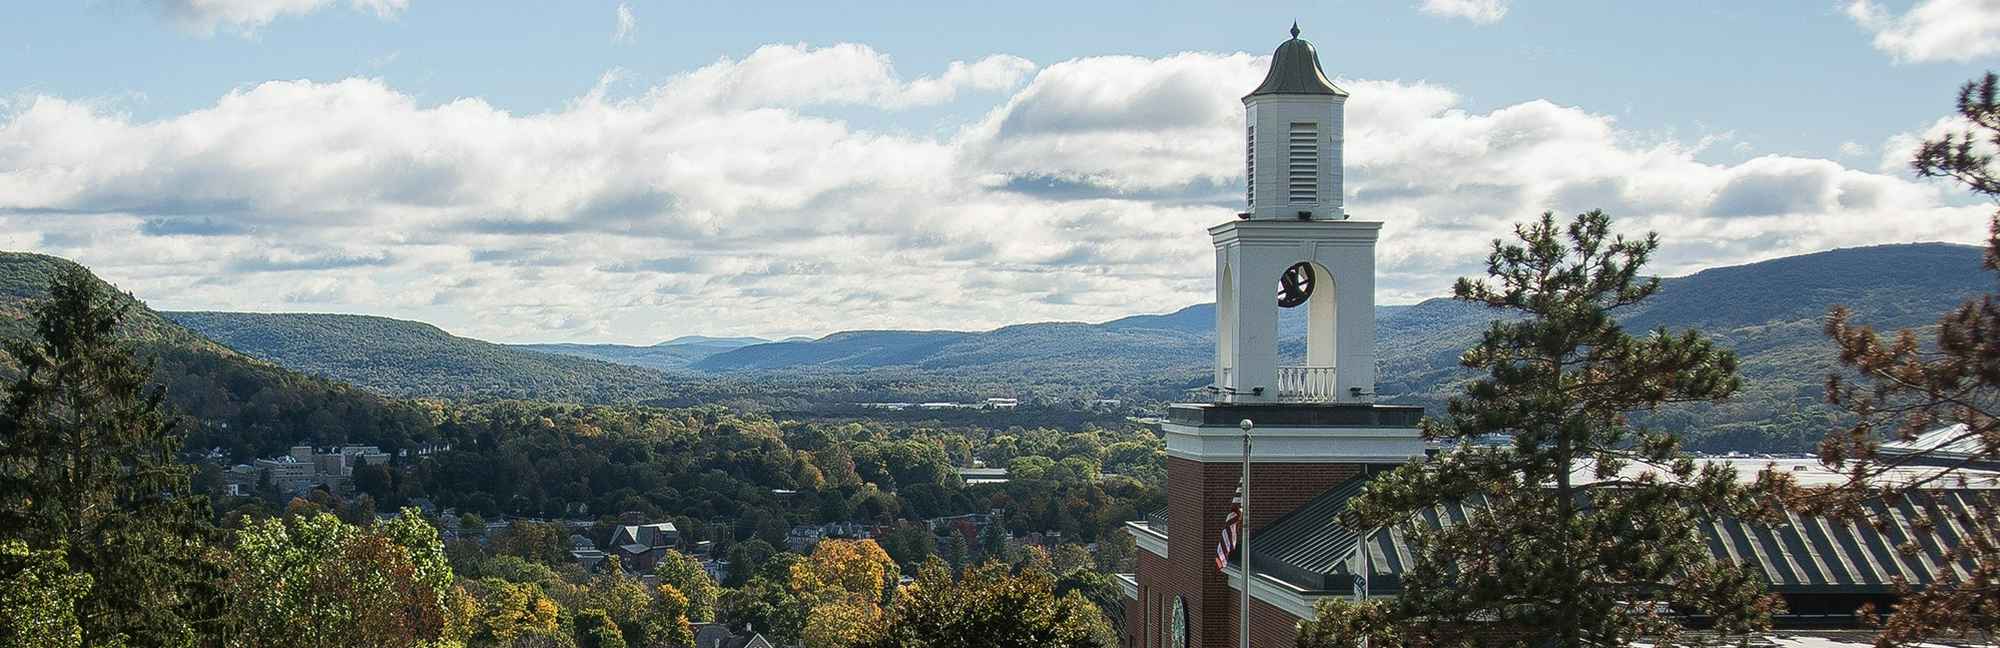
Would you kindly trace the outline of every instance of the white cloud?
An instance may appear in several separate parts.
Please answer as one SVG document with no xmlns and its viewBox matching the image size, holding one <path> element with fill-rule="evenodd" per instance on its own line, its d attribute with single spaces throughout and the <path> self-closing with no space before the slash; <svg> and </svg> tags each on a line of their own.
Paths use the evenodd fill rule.
<svg viewBox="0 0 2000 648">
<path fill-rule="evenodd" d="M 620 2 L 615 9 L 616 25 L 612 40 L 616 42 L 630 42 L 631 34 L 636 25 L 636 18 L 628 3 Z"/>
<path fill-rule="evenodd" d="M 459 333 L 504 340 L 609 339 L 641 343 L 687 333 L 801 334 L 851 328 L 978 328 L 1031 320 L 1098 320 L 1210 300 L 1212 256 L 1203 228 L 1230 217 L 1240 203 L 1241 92 L 1260 79 L 1266 59 L 1245 54 L 1078 58 L 1044 67 L 998 55 L 906 81 L 883 55 L 863 45 L 775 45 L 682 74 L 627 100 L 593 91 L 545 114 L 511 114 L 474 97 L 430 104 L 379 80 L 279 81 L 239 89 L 203 109 L 147 122 L 83 101 L 42 95 L 0 111 L 0 228 L 9 244 L 79 259 L 161 307 L 357 311 L 432 321 Z M 1698 160 L 1703 145 L 1639 137 L 1603 113 L 1536 100 L 1474 113 L 1448 87 L 1388 80 L 1342 79 L 1349 91 L 1347 181 L 1349 211 L 1385 223 L 1379 298 L 1392 303 L 1440 294 L 1456 275 L 1475 272 L 1486 241 L 1543 210 L 1607 209 L 1629 230 L 1656 229 L 1667 239 L 1659 270 L 1673 272 L 1845 245 L 1910 240 L 1977 240 L 1985 210 L 1947 205 L 1939 185 L 1804 157 L 1766 156 L 1731 165 Z M 884 111 L 950 101 L 991 102 L 962 129 L 944 134 L 892 135 L 793 108 L 836 104 Z"/>
<path fill-rule="evenodd" d="M 1501 20 L 1508 11 L 1508 0 L 1424 0 L 1419 8 L 1424 13 L 1436 16 L 1451 18 L 1462 18 L 1478 24 L 1493 24 Z"/>
<path fill-rule="evenodd" d="M 741 60 L 724 59 L 676 78 L 654 92 L 657 97 L 674 101 L 691 100 L 731 108 L 777 107 L 842 104 L 895 108 L 943 103 L 954 99 L 961 90 L 1002 91 L 1016 87 L 1036 66 L 1026 59 L 1005 55 L 990 56 L 972 63 L 953 61 L 942 75 L 903 82 L 889 57 L 865 45 L 846 43 L 817 48 L 803 44 L 762 46 Z"/>
<path fill-rule="evenodd" d="M 1922 142 L 1940 140 L 1948 136 L 1959 137 L 1978 131 L 1972 123 L 1957 114 L 1939 118 L 1917 130 L 1895 134 L 1887 138 L 1880 147 L 1881 155 L 1878 168 L 1882 173 L 1911 174 L 1910 164 Z M 1980 137 L 1973 137 L 1974 153 L 1991 156 L 2000 154 L 2000 147 L 1996 147 L 1990 140 Z"/>
<path fill-rule="evenodd" d="M 205 37 L 225 28 L 247 35 L 283 16 L 309 14 L 335 4 L 337 0 L 155 0 L 170 21 L 191 33 Z M 371 13 L 380 18 L 392 18 L 407 8 L 409 0 L 349 0 L 348 5 L 355 10 Z"/>
<path fill-rule="evenodd" d="M 1889 54 L 1901 62 L 1968 61 L 2000 53 L 2000 0 L 1919 0 L 1905 13 L 1898 15 L 1870 0 L 1850 0 L 1846 7 L 1846 14 L 1861 26 L 1874 34 L 1873 44 L 1876 49 Z"/>
<path fill-rule="evenodd" d="M 1865 155 L 1869 150 L 1867 146 L 1853 141 L 1844 141 L 1839 145 L 1838 149 L 1841 155 L 1851 157 Z"/>
</svg>

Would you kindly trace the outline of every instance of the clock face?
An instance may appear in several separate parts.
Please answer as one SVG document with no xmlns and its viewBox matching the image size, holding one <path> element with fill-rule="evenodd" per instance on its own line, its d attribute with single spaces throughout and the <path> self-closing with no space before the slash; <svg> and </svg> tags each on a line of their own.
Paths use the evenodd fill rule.
<svg viewBox="0 0 2000 648">
<path fill-rule="evenodd" d="M 1277 302 L 1280 307 L 1291 308 L 1305 303 L 1312 294 L 1316 278 L 1311 263 L 1301 262 L 1289 267 L 1280 277 L 1281 284 L 1277 296 Z"/>
<path fill-rule="evenodd" d="M 1172 609 L 1170 620 L 1170 634 L 1172 648 L 1186 648 L 1187 642 L 1187 618 L 1184 598 L 1176 595 Z"/>
</svg>

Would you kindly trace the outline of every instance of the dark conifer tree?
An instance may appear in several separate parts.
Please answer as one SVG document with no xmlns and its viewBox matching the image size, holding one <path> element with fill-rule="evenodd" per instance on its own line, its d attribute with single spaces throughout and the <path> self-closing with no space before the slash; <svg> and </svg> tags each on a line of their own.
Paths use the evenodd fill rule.
<svg viewBox="0 0 2000 648">
<path fill-rule="evenodd" d="M 183 438 L 162 403 L 160 390 L 147 388 L 153 366 L 136 358 L 119 333 L 119 323 L 131 306 L 79 267 L 63 271 L 51 281 L 48 298 L 33 310 L 34 337 L 9 342 L 6 347 L 21 373 L 6 389 L 0 421 L 0 539 L 19 539 L 38 549 L 62 548 L 72 569 L 91 575 L 91 588 L 75 604 L 85 646 L 115 644 L 172 646 L 192 644 L 203 618 L 213 618 L 213 584 L 220 580 L 204 558 L 212 531 L 206 499 L 190 495 L 190 467 L 176 460 Z"/>
<path fill-rule="evenodd" d="M 1898 526 L 1899 507 L 1870 505 L 1874 502 L 1908 500 L 1927 512 L 1912 521 L 1923 526 L 1943 525 L 1952 529 L 1958 543 L 1946 548 L 1928 587 L 1907 589 L 1901 602 L 1883 618 L 1878 646 L 1904 645 L 1933 639 L 1966 638 L 1990 643 L 2000 631 L 2000 524 L 1991 517 L 1997 503 L 1989 497 L 1976 504 L 1985 509 L 1959 512 L 1936 506 L 1916 489 L 1961 484 L 1963 468 L 2000 462 L 2000 294 L 1988 293 L 1948 311 L 1931 331 L 1904 330 L 1886 337 L 1858 320 L 1845 306 L 1832 309 L 1825 328 L 1845 369 L 1828 377 L 1828 399 L 1854 414 L 1852 425 L 1828 433 L 1819 445 L 1821 460 L 1849 475 L 1847 482 L 1834 488 L 1800 489 L 1790 498 L 1802 511 L 1830 514 L 1879 528 Z M 1994 152 L 2000 149 L 2000 79 L 1991 73 L 1961 88 L 1955 107 L 1965 129 L 1921 144 L 1911 163 L 1918 176 L 1949 179 L 1980 196 L 2000 202 L 2000 171 L 1994 170 Z M 2000 273 L 2000 212 L 1989 223 L 1983 270 Z M 1917 440 L 1918 436 L 1942 430 L 1915 452 L 1881 453 L 1884 442 Z M 1889 472 L 1912 465 L 1929 467 L 1927 476 L 1913 481 L 1887 478 Z"/>
<path fill-rule="evenodd" d="M 1633 425 L 1627 416 L 1671 403 L 1721 400 L 1739 389 L 1735 356 L 1695 332 L 1628 335 L 1614 315 L 1656 293 L 1660 283 L 1639 273 L 1659 244 L 1653 234 L 1634 241 L 1611 233 L 1611 218 L 1593 210 L 1563 226 L 1551 214 L 1516 228 L 1516 242 L 1494 241 L 1485 279 L 1461 278 L 1453 297 L 1505 313 L 1462 358 L 1464 366 L 1485 372 L 1448 404 L 1448 418 L 1425 420 L 1424 436 L 1448 447 L 1434 460 L 1407 464 L 1374 480 L 1354 505 L 1359 527 L 1402 526 L 1413 538 L 1421 557 L 1403 577 L 1401 594 L 1389 602 L 1329 606 L 1301 632 L 1302 645 L 1338 645 L 1373 631 L 1379 639 L 1437 645 L 1625 646 L 1640 638 L 1662 643 L 1686 641 L 1674 613 L 1700 613 L 1725 635 L 1765 628 L 1777 599 L 1765 593 L 1755 572 L 1712 561 L 1697 527 L 1708 516 L 1750 513 L 1756 501 L 1731 470 L 1690 460 L 1676 435 Z M 1461 501 L 1479 513 L 1434 531 L 1416 514 L 1445 501 Z"/>
</svg>

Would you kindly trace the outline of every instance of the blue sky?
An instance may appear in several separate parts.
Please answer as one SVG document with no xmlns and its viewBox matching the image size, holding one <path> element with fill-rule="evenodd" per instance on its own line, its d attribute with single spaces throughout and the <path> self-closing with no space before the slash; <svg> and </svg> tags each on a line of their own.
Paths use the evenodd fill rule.
<svg viewBox="0 0 2000 648">
<path fill-rule="evenodd" d="M 1099 319 L 1174 308 L 1208 298 L 1203 225 L 1229 216 L 1242 94 L 1294 18 L 1356 98 L 1350 117 L 1350 210 L 1387 220 L 1381 301 L 1406 302 L 1442 293 L 1453 276 L 1474 270 L 1478 245 L 1542 209 L 1605 208 L 1668 239 L 1661 270 L 1674 272 L 1838 246 L 1905 240 L 1976 240 L 1982 210 L 1943 186 L 1912 181 L 1897 163 L 1912 140 L 1937 131 L 1956 86 L 1993 65 L 2000 48 L 2000 4 L 1986 0 L 1624 3 L 1469 0 L 1291 3 L 686 3 L 650 2 L 475 3 L 435 0 L 119 0 L 17 7 L 1 25 L 0 196 L 0 247 L 76 257 L 159 307 L 359 312 L 422 319 L 487 339 L 649 341 L 685 334 L 815 334 L 860 327 L 983 328 L 1032 319 Z"/>
</svg>

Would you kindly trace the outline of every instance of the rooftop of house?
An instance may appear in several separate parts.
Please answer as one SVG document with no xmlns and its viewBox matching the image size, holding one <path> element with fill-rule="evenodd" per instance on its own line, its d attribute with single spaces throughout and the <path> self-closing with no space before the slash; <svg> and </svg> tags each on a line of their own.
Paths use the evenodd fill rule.
<svg viewBox="0 0 2000 648">
<path fill-rule="evenodd" d="M 752 628 L 747 628 L 741 633 L 733 631 L 725 624 L 717 623 L 692 623 L 695 634 L 695 648 L 772 648 L 772 644 Z"/>
</svg>

